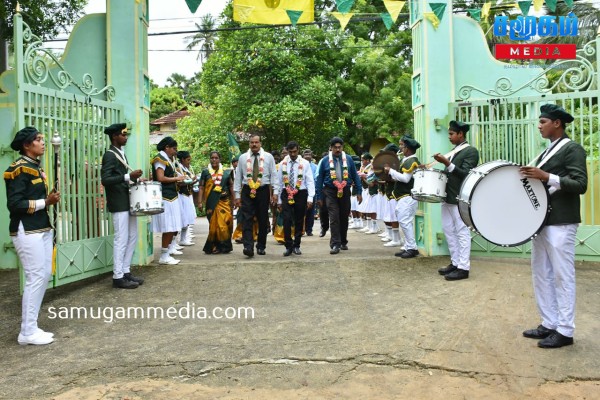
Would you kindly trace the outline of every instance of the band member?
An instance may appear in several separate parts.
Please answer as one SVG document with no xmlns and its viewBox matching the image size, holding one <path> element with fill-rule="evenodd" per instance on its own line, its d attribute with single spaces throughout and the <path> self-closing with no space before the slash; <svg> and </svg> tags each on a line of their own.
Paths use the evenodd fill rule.
<svg viewBox="0 0 600 400">
<path fill-rule="evenodd" d="M 144 282 L 143 278 L 133 276 L 130 271 L 131 262 L 137 240 L 137 218 L 129 213 L 130 208 L 129 189 L 130 185 L 136 183 L 142 175 L 142 169 L 133 170 L 129 172 L 129 167 L 123 146 L 127 144 L 129 134 L 125 123 L 119 123 L 108 126 L 104 131 L 109 138 L 111 144 L 108 150 L 103 154 L 101 172 L 101 182 L 105 189 L 108 211 L 112 213 L 114 232 L 113 259 L 113 288 L 135 289 Z"/>
<path fill-rule="evenodd" d="M 162 232 L 161 245 L 161 254 L 159 260 L 159 264 L 173 265 L 177 264 L 181 261 L 173 258 L 170 253 L 175 251 L 173 242 L 173 238 L 182 227 L 181 212 L 177 189 L 177 182 L 181 182 L 186 178 L 182 175 L 177 175 L 173 164 L 177 151 L 177 143 L 172 137 L 168 136 L 160 141 L 157 145 L 158 154 L 151 161 L 153 180 L 161 183 L 162 189 L 163 204 L 164 212 L 159 214 L 152 215 L 152 228 L 153 232 Z"/>
<path fill-rule="evenodd" d="M 206 206 L 206 216 L 209 222 L 209 231 L 203 251 L 207 254 L 213 254 L 230 253 L 233 249 L 232 244 L 233 222 L 233 200 L 234 196 L 233 187 L 233 178 L 231 169 L 224 169 L 221 163 L 220 154 L 216 151 L 211 151 L 210 156 L 210 163 L 208 167 L 202 171 L 200 182 L 200 202 L 199 207 Z"/>
<path fill-rule="evenodd" d="M 301 255 L 300 246 L 304 221 L 307 209 L 312 210 L 314 194 L 315 190 L 312 172 L 309 162 L 298 155 L 299 149 L 298 143 L 294 141 L 290 141 L 286 147 L 288 154 L 280 164 L 278 174 L 278 181 L 282 183 L 282 187 L 281 194 L 278 200 L 278 208 L 282 211 L 285 243 L 286 249 L 283 255 L 288 257 L 293 253 L 297 255 Z M 292 224 L 294 227 L 294 236 L 292 239 Z"/>
<path fill-rule="evenodd" d="M 462 183 L 472 168 L 476 167 L 479 161 L 479 153 L 477 149 L 469 145 L 465 138 L 470 127 L 467 123 L 455 121 L 450 121 L 448 130 L 449 140 L 455 146 L 453 155 L 449 159 L 437 152 L 434 156 L 435 160 L 446 165 L 445 169 L 448 179 L 446 186 L 446 202 L 441 204 L 443 230 L 447 241 L 451 259 L 451 263 L 446 267 L 441 268 L 437 271 L 444 276 L 446 280 L 460 280 L 469 278 L 470 264 L 471 238 L 469 229 L 462 220 L 459 214 L 457 197 Z"/>
<path fill-rule="evenodd" d="M 241 208 L 243 219 L 243 243 L 244 247 L 243 254 L 249 257 L 254 257 L 254 242 L 252 232 L 254 216 L 257 217 L 259 227 L 256 247 L 258 255 L 265 255 L 266 242 L 269 225 L 268 209 L 270 204 L 276 204 L 280 189 L 276 176 L 275 163 L 273 156 L 261 148 L 260 135 L 252 134 L 249 139 L 250 150 L 240 156 L 239 162 L 234 183 L 235 200 L 234 205 Z"/>
<path fill-rule="evenodd" d="M 387 166 L 383 168 L 396 182 L 396 186 L 398 189 L 398 198 L 395 211 L 397 220 L 402 230 L 404 237 L 404 250 L 394 255 L 403 258 L 412 258 L 418 256 L 419 254 L 415 239 L 414 224 L 414 218 L 417 207 L 417 201 L 411 197 L 411 190 L 414 185 L 413 174 L 420 164 L 415 152 L 421 146 L 418 142 L 410 137 L 404 136 L 400 142 L 400 148 L 404 156 L 399 172 L 392 169 Z"/>
<path fill-rule="evenodd" d="M 10 215 L 9 230 L 11 238 L 25 274 L 25 282 L 22 300 L 22 320 L 17 342 L 21 345 L 44 345 L 54 342 L 53 334 L 38 328 L 38 315 L 52 270 L 53 236 L 48 207 L 59 202 L 61 193 L 54 190 L 49 193 L 46 175 L 40 165 L 39 157 L 45 153 L 45 144 L 43 135 L 34 127 L 27 127 L 18 131 L 10 146 L 14 151 L 19 151 L 21 155 L 3 174 L 6 186 L 7 206 Z"/>
<path fill-rule="evenodd" d="M 182 246 L 191 246 L 195 244 L 188 235 L 190 229 L 195 224 L 196 214 L 196 208 L 193 201 L 193 188 L 196 178 L 190 171 L 191 157 L 190 153 L 187 151 L 177 151 L 177 157 L 179 161 L 177 166 L 179 171 L 185 178 L 183 181 L 178 183 L 178 195 L 180 202 L 180 206 L 182 214 L 182 227 L 180 232 L 179 245 Z"/>
<path fill-rule="evenodd" d="M 541 106 L 538 128 L 543 138 L 550 141 L 549 147 L 536 160 L 536 167 L 521 167 L 521 172 L 525 178 L 538 179 L 545 183 L 550 193 L 550 211 L 545 225 L 537 236 L 533 239 L 531 264 L 534 290 L 538 308 L 542 321 L 539 327 L 522 332 L 525 337 L 539 339 L 538 346 L 544 348 L 556 348 L 573 344 L 576 293 L 575 280 L 575 250 L 577 226 L 581 222 L 580 211 L 580 196 L 587 191 L 587 177 L 586 152 L 580 145 L 569 139 L 565 132 L 565 125 L 575 119 L 561 107 L 551 104 Z"/>
<path fill-rule="evenodd" d="M 363 201 L 357 205 L 357 211 L 358 213 L 357 218 L 354 218 L 352 229 L 358 229 L 359 231 L 366 232 L 372 231 L 372 233 L 378 233 L 379 229 L 376 218 L 376 212 L 372 212 L 371 208 L 369 204 L 371 198 L 369 195 L 369 184 L 367 181 L 368 176 L 372 174 L 372 163 L 373 157 L 370 153 L 366 152 L 361 155 L 361 166 L 358 172 L 359 177 L 361 178 L 362 190 L 362 197 Z"/>
<path fill-rule="evenodd" d="M 399 247 L 403 246 L 403 240 L 400 234 L 399 224 L 396 213 L 397 200 L 404 190 L 399 186 L 400 183 L 393 180 L 387 180 L 384 185 L 385 195 L 381 209 L 382 209 L 381 218 L 386 226 L 386 230 L 391 233 L 390 240 L 382 246 L 386 247 Z M 398 145 L 394 143 L 390 143 L 384 147 L 383 151 L 389 151 L 397 155 L 400 149 Z"/>
<path fill-rule="evenodd" d="M 354 182 L 358 191 L 358 203 L 362 202 L 362 186 L 352 158 L 343 151 L 343 140 L 338 137 L 333 137 L 330 142 L 331 149 L 326 157 L 324 157 L 321 163 L 316 184 L 316 191 L 318 195 L 319 206 L 321 206 L 324 198 L 329 216 L 329 227 L 331 232 L 330 245 L 331 250 L 329 254 L 338 254 L 340 250 L 348 250 L 347 242 L 348 220 L 350 213 L 350 187 Z"/>
</svg>

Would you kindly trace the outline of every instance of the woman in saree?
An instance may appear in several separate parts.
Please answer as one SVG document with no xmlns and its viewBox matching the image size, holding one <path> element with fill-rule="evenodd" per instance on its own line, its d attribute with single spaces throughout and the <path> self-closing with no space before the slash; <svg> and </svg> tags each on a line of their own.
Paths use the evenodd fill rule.
<svg viewBox="0 0 600 400">
<path fill-rule="evenodd" d="M 210 163 L 207 168 L 202 171 L 199 186 L 199 209 L 206 208 L 206 215 L 209 222 L 209 233 L 203 251 L 207 254 L 213 254 L 228 253 L 232 251 L 233 215 L 233 207 L 232 203 L 234 198 L 232 169 L 223 169 L 220 154 L 216 151 L 211 151 L 210 156 Z"/>
</svg>

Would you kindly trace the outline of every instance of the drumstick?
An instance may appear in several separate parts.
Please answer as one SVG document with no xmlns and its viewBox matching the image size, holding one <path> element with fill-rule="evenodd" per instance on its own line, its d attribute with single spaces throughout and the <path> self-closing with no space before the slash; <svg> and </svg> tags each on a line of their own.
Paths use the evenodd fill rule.
<svg viewBox="0 0 600 400">
<path fill-rule="evenodd" d="M 462 146 L 460 145 L 458 146 L 443 156 L 446 158 L 450 158 L 451 157 L 456 153 L 464 148 L 466 146 Z M 429 169 L 433 166 L 437 164 L 440 161 L 435 160 L 428 164 L 426 164 L 426 168 Z"/>
</svg>

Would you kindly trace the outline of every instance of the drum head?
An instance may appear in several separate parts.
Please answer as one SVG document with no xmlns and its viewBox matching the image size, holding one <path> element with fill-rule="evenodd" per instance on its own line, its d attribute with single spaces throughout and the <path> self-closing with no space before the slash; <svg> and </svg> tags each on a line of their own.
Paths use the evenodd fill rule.
<svg viewBox="0 0 600 400">
<path fill-rule="evenodd" d="M 474 187 L 470 197 L 469 209 L 474 228 L 487 240 L 495 244 L 503 246 L 517 246 L 528 241 L 539 232 L 547 217 L 549 208 L 548 193 L 544 185 L 538 180 L 525 178 L 520 174 L 518 165 L 504 165 L 490 171 L 480 179 Z"/>
</svg>

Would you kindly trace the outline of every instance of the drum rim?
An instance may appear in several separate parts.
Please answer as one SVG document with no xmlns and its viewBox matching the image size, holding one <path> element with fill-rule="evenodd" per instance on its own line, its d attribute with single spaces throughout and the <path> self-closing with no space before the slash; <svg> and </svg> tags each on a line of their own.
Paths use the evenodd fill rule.
<svg viewBox="0 0 600 400">
<path fill-rule="evenodd" d="M 524 244 L 530 241 L 539 234 L 540 231 L 545 227 L 551 210 L 550 197 L 549 191 L 546 185 L 542 184 L 547 197 L 547 207 L 545 216 L 543 221 L 535 232 L 528 238 L 522 241 L 512 244 L 500 244 L 488 239 L 478 230 L 472 214 L 470 205 L 471 201 L 471 196 L 469 196 L 467 209 L 469 218 L 472 222 L 472 227 L 467 224 L 462 215 L 460 207 L 459 208 L 459 214 L 464 223 L 473 230 L 476 234 L 480 236 L 490 243 L 502 247 L 516 247 Z M 503 164 L 496 166 L 488 171 L 486 173 L 483 177 L 495 170 L 499 168 L 507 166 L 519 167 L 521 165 L 507 161 L 508 164 Z M 461 194 L 464 185 L 468 177 L 476 167 L 470 171 L 461 184 L 459 191 L 459 195 Z M 474 193 L 476 188 L 483 179 L 483 178 L 476 180 L 471 192 Z M 504 161 L 506 160 L 496 160 L 480 164 L 481 165 L 497 161 Z M 459 197 L 458 202 L 462 201 Z"/>
</svg>

